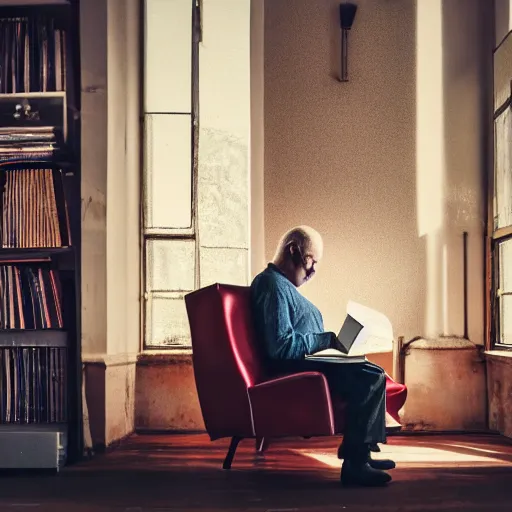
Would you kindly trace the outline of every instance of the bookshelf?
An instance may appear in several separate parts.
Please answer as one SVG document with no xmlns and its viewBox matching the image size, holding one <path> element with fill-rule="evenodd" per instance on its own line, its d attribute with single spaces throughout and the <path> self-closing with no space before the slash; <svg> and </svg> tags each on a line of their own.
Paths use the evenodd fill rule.
<svg viewBox="0 0 512 512">
<path fill-rule="evenodd" d="M 0 207 L 2 214 L 0 225 L 0 468 L 58 468 L 82 457 L 81 403 L 80 316 L 80 111 L 78 29 L 78 2 L 31 2 L 24 6 L 0 4 Z"/>
</svg>

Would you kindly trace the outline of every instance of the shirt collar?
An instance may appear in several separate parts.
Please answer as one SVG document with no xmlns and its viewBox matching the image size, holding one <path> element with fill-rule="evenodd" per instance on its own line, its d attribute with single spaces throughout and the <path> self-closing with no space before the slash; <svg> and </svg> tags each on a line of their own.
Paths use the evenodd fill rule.
<svg viewBox="0 0 512 512">
<path fill-rule="evenodd" d="M 285 273 L 277 266 L 273 263 L 271 262 L 269 263 L 268 264 L 267 269 L 269 269 L 273 270 L 277 272 L 283 276 L 286 277 Z"/>
</svg>

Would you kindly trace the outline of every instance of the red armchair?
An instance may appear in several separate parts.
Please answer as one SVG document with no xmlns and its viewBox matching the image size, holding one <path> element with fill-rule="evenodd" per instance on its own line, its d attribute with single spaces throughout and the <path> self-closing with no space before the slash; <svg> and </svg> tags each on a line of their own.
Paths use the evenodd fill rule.
<svg viewBox="0 0 512 512">
<path fill-rule="evenodd" d="M 296 436 L 308 437 L 333 435 L 343 432 L 344 415 L 342 403 L 332 403 L 327 381 L 321 373 L 306 372 L 287 375 L 277 378 L 270 378 L 265 374 L 251 319 L 249 287 L 215 284 L 187 294 L 185 298 L 192 339 L 194 375 L 201 409 L 207 432 L 212 441 L 220 438 L 231 437 L 231 443 L 223 465 L 223 469 L 229 469 L 239 442 L 244 438 L 261 438 Z M 387 389 L 393 389 L 392 400 L 388 402 L 388 410 L 395 419 L 406 398 L 406 388 L 388 377 Z"/>
</svg>

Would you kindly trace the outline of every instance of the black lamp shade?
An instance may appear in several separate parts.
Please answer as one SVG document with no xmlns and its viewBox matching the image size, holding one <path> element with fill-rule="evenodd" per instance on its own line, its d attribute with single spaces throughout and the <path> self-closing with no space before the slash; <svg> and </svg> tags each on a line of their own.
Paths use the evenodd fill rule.
<svg viewBox="0 0 512 512">
<path fill-rule="evenodd" d="M 357 9 L 357 5 L 350 3 L 343 3 L 339 5 L 340 17 L 340 24 L 341 28 L 347 30 L 351 29 L 356 13 Z"/>
</svg>

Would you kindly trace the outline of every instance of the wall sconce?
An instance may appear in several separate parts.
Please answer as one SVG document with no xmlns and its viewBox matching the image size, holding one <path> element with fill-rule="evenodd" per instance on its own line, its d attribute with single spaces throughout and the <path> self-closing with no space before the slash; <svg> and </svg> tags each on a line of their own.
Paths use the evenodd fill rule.
<svg viewBox="0 0 512 512">
<path fill-rule="evenodd" d="M 350 3 L 342 3 L 339 7 L 341 34 L 341 67 L 340 82 L 348 82 L 348 32 L 352 27 L 357 9 L 357 5 Z"/>
</svg>

